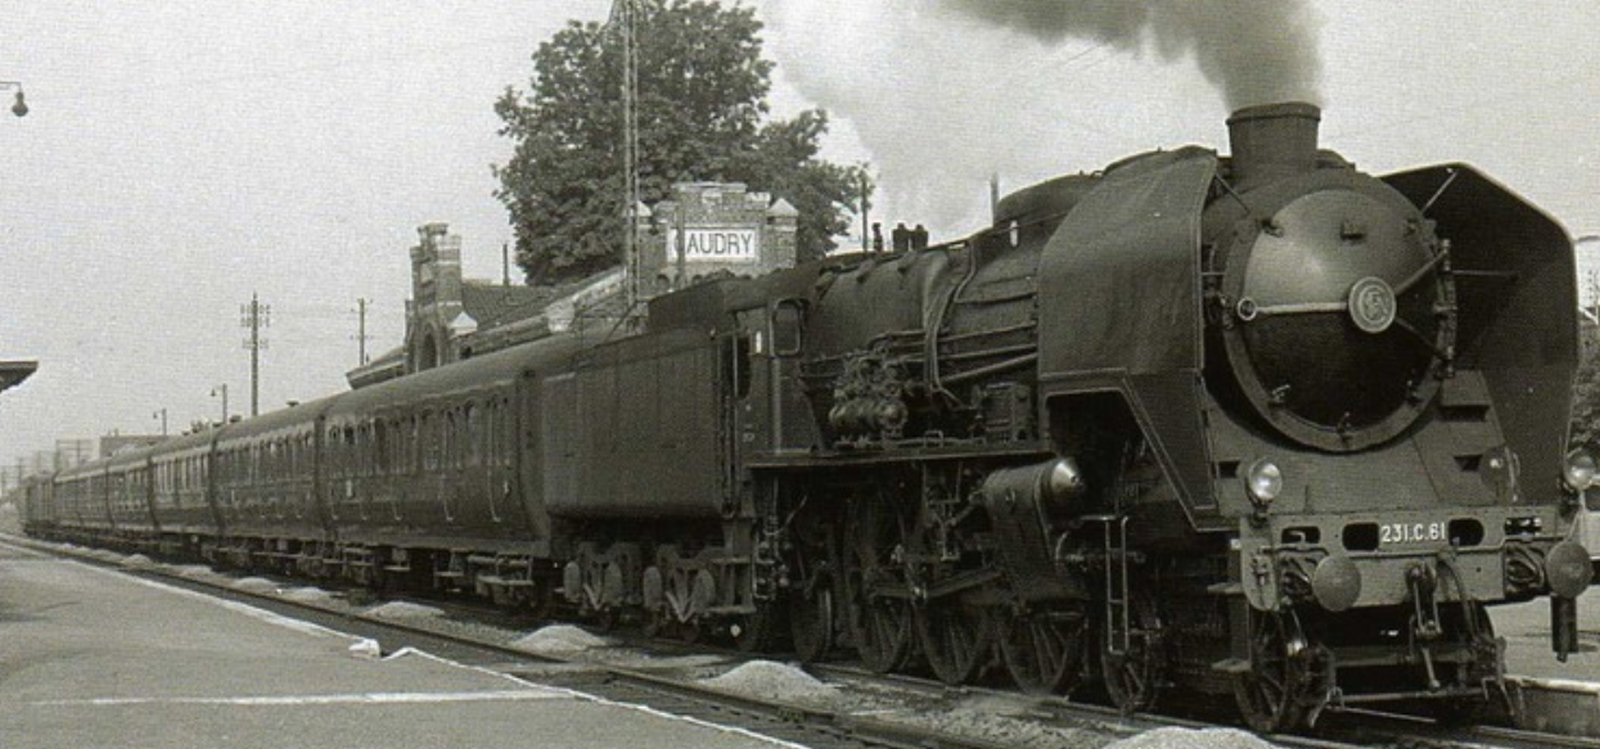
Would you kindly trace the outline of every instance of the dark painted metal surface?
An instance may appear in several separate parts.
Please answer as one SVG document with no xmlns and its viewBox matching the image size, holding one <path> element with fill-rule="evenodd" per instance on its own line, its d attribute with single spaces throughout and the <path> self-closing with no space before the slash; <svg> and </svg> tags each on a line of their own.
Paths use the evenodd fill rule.
<svg viewBox="0 0 1600 749">
<path fill-rule="evenodd" d="M 693 328 L 629 339 L 590 352 L 573 377 L 547 384 L 542 396 L 552 409 L 562 409 L 545 434 L 544 463 L 553 483 L 547 483 L 547 507 L 554 517 L 718 517 L 728 497 L 722 484 L 722 410 L 729 407 L 720 342 Z"/>
<path fill-rule="evenodd" d="M 1431 167 L 1387 176 L 1385 180 L 1422 208 L 1424 216 L 1437 222 L 1439 235 L 1450 240 L 1459 309 L 1458 368 L 1482 371 L 1508 443 L 1521 458 L 1523 472 L 1530 476 L 1559 476 L 1571 399 L 1571 381 L 1578 358 L 1576 268 L 1571 242 L 1564 230 L 1550 217 L 1514 193 L 1469 166 L 1456 164 Z M 1559 488 L 1556 481 L 1532 481 L 1524 489 L 1542 503 L 1554 500 Z"/>
<path fill-rule="evenodd" d="M 1201 211 L 1218 164 L 1212 152 L 1191 148 L 1136 159 L 1107 174 L 1099 187 L 1082 200 L 1051 239 L 1040 264 L 1039 299 L 1041 321 L 1039 377 L 1042 396 L 1093 391 L 1119 391 L 1128 397 L 1192 516 L 1213 506 L 1205 437 L 1199 418 L 1199 373 L 1203 364 L 1199 261 Z"/>
</svg>

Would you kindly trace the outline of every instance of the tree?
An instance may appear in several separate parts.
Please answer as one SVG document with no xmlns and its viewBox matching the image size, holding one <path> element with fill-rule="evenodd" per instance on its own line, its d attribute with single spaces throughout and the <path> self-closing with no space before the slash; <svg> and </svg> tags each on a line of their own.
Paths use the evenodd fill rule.
<svg viewBox="0 0 1600 749">
<path fill-rule="evenodd" d="M 797 251 L 802 260 L 820 256 L 833 248 L 832 237 L 848 227 L 848 209 L 862 198 L 864 170 L 858 166 L 840 166 L 818 159 L 819 139 L 827 132 L 828 116 L 821 110 L 804 111 L 791 120 L 765 121 L 772 63 L 761 58 L 760 24 L 751 8 L 722 6 L 706 0 L 635 0 L 638 80 L 639 174 L 641 197 L 648 205 L 668 197 L 672 183 L 693 180 L 739 181 L 787 200 L 801 211 Z M 621 263 L 623 242 L 622 39 L 613 26 L 573 21 L 538 47 L 528 93 L 509 87 L 495 105 L 503 124 L 500 132 L 516 145 L 510 161 L 494 168 L 501 185 L 495 195 L 506 205 L 515 231 L 518 263 L 532 283 L 567 281 Z"/>
</svg>

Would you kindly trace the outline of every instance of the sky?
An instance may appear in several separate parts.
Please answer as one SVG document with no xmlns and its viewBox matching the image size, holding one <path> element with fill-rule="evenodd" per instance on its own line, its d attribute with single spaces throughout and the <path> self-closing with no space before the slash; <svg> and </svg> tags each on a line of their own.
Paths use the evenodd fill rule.
<svg viewBox="0 0 1600 749">
<path fill-rule="evenodd" d="M 339 392 L 357 359 L 357 298 L 369 299 L 369 352 L 399 346 L 410 283 L 407 253 L 421 224 L 444 220 L 461 236 L 468 277 L 498 279 L 509 226 L 490 168 L 511 154 L 491 106 L 508 84 L 527 89 L 531 51 L 569 19 L 602 20 L 612 0 L 467 1 L 269 0 L 141 3 L 0 1 L 0 80 L 22 81 L 31 111 L 24 119 L 0 111 L 0 360 L 37 359 L 40 371 L 0 397 L 0 466 L 51 448 L 59 439 L 160 432 L 163 408 L 171 431 L 222 415 L 216 386 L 227 383 L 232 413 L 249 410 L 249 361 L 238 309 L 255 294 L 273 309 L 261 363 L 261 410 Z M 833 117 L 826 156 L 869 165 L 880 185 L 874 219 L 927 224 L 937 240 L 958 237 L 983 225 L 991 173 L 1009 190 L 1061 173 L 1091 171 L 1143 150 L 1198 144 L 1226 151 L 1226 115 L 1253 96 L 1308 98 L 1323 106 L 1322 143 L 1375 173 L 1455 160 L 1471 163 L 1540 205 L 1576 236 L 1600 233 L 1600 120 L 1591 115 L 1600 93 L 1600 4 L 1567 1 L 1311 0 L 1131 0 L 1113 5 L 1075 0 L 745 0 L 766 23 L 766 55 L 777 63 L 772 100 L 777 117 L 820 105 Z M 1294 80 L 1261 86 L 1277 66 L 1295 69 Z"/>
</svg>

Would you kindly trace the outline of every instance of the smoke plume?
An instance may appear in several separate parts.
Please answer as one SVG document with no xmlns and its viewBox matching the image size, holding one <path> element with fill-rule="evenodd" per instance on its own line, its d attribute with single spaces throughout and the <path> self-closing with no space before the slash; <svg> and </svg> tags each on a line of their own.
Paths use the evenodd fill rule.
<svg viewBox="0 0 1600 749">
<path fill-rule="evenodd" d="M 1316 23 L 1306 0 L 938 0 L 939 7 L 1053 43 L 1072 37 L 1107 43 L 1125 51 L 1140 52 L 1148 41 L 1167 62 L 1192 57 L 1206 77 L 1222 93 L 1229 110 L 1257 104 L 1295 100 L 1321 105 L 1318 89 L 1321 67 L 1317 46 Z"/>
<path fill-rule="evenodd" d="M 813 103 L 829 110 L 841 135 L 856 135 L 879 182 L 872 219 L 926 223 L 940 239 L 965 234 L 988 222 L 988 179 L 997 173 L 1006 192 L 1056 174 L 1096 169 L 1133 153 L 1186 143 L 1225 144 L 1227 112 L 1242 106 L 1285 100 L 1318 101 L 1317 15 L 1306 0 L 763 0 L 757 10 L 770 28 L 769 48 L 778 63 L 777 76 Z"/>
</svg>

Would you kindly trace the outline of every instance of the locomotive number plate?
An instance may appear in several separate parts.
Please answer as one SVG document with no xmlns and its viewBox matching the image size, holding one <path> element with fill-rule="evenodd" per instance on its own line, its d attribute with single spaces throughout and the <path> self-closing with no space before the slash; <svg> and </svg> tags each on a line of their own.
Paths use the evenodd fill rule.
<svg viewBox="0 0 1600 749">
<path fill-rule="evenodd" d="M 1442 522 L 1427 522 L 1425 523 L 1385 523 L 1380 525 L 1380 543 L 1384 545 L 1440 542 L 1446 539 L 1446 524 Z"/>
</svg>

